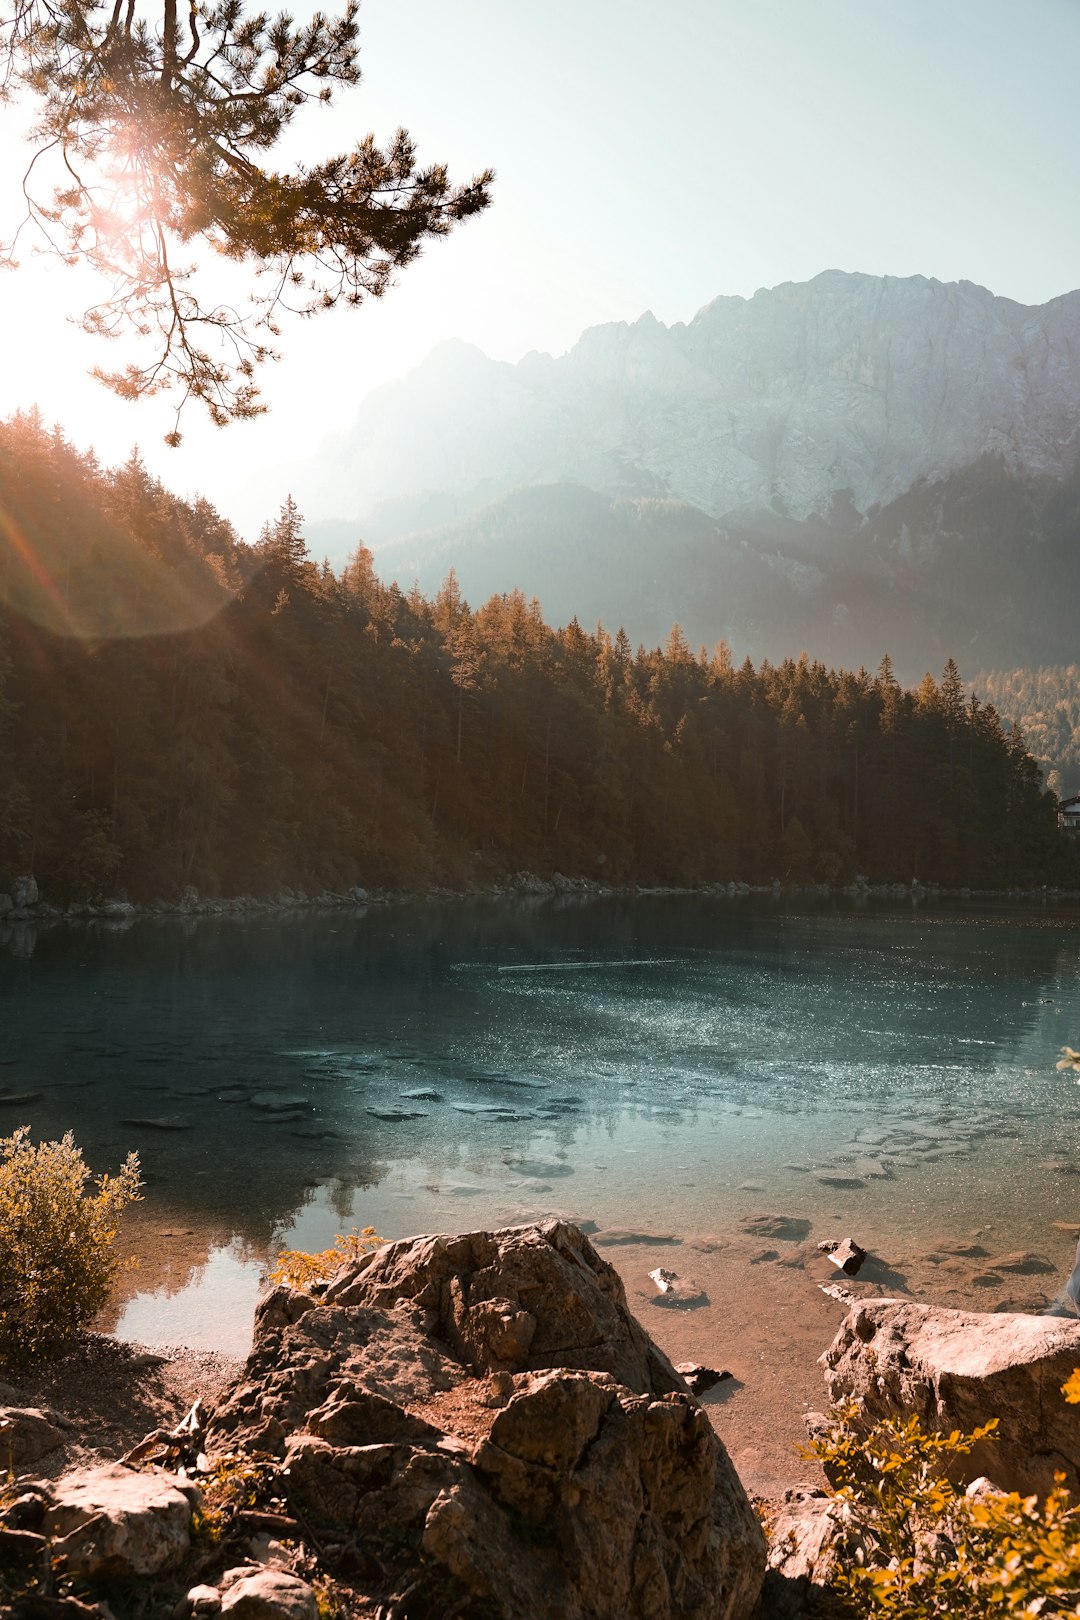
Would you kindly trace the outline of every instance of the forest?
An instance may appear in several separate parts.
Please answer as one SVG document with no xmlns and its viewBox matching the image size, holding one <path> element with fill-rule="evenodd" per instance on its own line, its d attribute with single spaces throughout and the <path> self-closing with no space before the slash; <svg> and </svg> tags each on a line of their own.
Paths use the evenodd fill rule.
<svg viewBox="0 0 1080 1620">
<path fill-rule="evenodd" d="M 1080 791 L 1080 667 L 1075 663 L 979 673 L 972 686 L 983 700 L 993 703 L 1005 720 L 1020 725 L 1031 753 L 1047 773 L 1047 783 L 1061 798 Z"/>
<path fill-rule="evenodd" d="M 1078 851 L 1056 828 L 1055 805 L 1019 731 L 966 689 L 954 662 L 910 691 L 899 685 L 886 650 L 875 673 L 831 669 L 807 656 L 740 666 L 724 644 L 697 652 L 676 625 L 661 648 L 633 647 L 621 630 L 546 625 L 539 602 L 516 590 L 471 608 L 451 573 L 434 596 L 380 580 L 363 543 L 339 572 L 308 557 L 301 516 L 289 500 L 253 546 L 241 542 L 208 501 L 178 499 L 147 473 L 138 456 L 107 470 L 30 412 L 0 425 L 0 880 L 31 871 L 51 903 L 97 898 L 174 899 L 190 884 L 205 896 L 272 895 L 286 885 L 315 893 L 359 884 L 408 890 L 502 880 L 520 870 L 638 884 L 728 881 L 934 881 L 975 887 L 1080 882 Z"/>
</svg>

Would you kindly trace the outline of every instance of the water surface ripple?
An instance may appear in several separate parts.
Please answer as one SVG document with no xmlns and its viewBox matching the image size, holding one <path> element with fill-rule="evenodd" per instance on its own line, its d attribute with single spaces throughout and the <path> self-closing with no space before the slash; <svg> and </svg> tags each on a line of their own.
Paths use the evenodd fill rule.
<svg viewBox="0 0 1080 1620">
<path fill-rule="evenodd" d="M 1065 1267 L 1072 1240 L 1054 1223 L 1080 1221 L 1080 1091 L 1054 1064 L 1063 1043 L 1080 1044 L 1079 919 L 1059 913 L 858 910 L 833 901 L 813 909 L 685 896 L 579 902 L 418 904 L 371 912 L 141 921 L 125 930 L 60 928 L 41 933 L 32 956 L 0 956 L 0 1135 L 26 1122 L 41 1136 L 72 1130 L 95 1170 L 114 1167 L 133 1145 L 143 1158 L 148 1192 L 130 1233 L 144 1263 L 118 1326 L 133 1337 L 239 1346 L 271 1244 L 323 1247 L 339 1229 L 371 1223 L 386 1236 L 497 1224 L 558 1212 L 601 1227 L 721 1235 L 750 1211 L 769 1210 L 851 1226 L 867 1244 L 934 1243 L 942 1236 L 992 1228 L 999 1248 L 1048 1252 Z"/>
</svg>

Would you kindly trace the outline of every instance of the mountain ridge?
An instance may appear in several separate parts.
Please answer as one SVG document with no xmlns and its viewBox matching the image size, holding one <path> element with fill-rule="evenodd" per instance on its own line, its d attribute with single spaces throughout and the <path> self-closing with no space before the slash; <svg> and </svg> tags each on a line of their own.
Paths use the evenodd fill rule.
<svg viewBox="0 0 1080 1620">
<path fill-rule="evenodd" d="M 661 600 L 697 639 L 731 638 L 756 656 L 802 647 L 835 661 L 854 662 L 870 638 L 854 621 L 861 611 L 880 633 L 888 627 L 888 606 L 928 622 L 886 638 L 904 646 L 907 669 L 936 664 L 950 625 L 974 646 L 1003 614 L 1023 617 L 1013 645 L 997 631 L 976 654 L 983 666 L 1062 657 L 1053 567 L 1068 566 L 1078 529 L 1064 536 L 1050 493 L 1069 488 L 1080 451 L 1080 290 L 1031 307 L 974 284 L 829 270 L 812 280 L 709 301 L 688 321 L 666 326 L 653 315 L 590 327 L 564 356 L 531 353 L 512 365 L 455 340 L 438 346 L 414 373 L 369 395 L 320 474 L 314 510 L 349 513 L 383 568 L 433 586 L 432 567 L 456 566 L 468 593 L 481 596 L 520 585 L 558 618 L 612 616 L 597 582 L 614 583 L 632 636 L 655 641 Z M 650 554 L 614 542 L 621 519 L 613 508 L 589 531 L 586 498 L 550 497 L 549 549 L 563 556 L 563 577 L 553 579 L 541 534 L 522 524 L 517 491 L 536 489 L 590 491 L 610 504 L 629 499 L 673 502 L 671 531 L 652 521 Z M 1026 585 L 1054 623 L 1047 646 L 1023 603 Z M 988 477 L 1003 508 L 1016 515 L 1016 533 L 1004 534 L 986 491 Z M 697 540 L 687 549 L 685 506 L 701 514 Z M 960 553 L 970 577 L 970 601 L 956 569 Z M 737 555 L 721 538 L 730 529 L 741 538 Z M 711 550 L 704 540 L 706 519 L 717 525 Z M 986 563 L 997 597 L 977 577 Z"/>
</svg>

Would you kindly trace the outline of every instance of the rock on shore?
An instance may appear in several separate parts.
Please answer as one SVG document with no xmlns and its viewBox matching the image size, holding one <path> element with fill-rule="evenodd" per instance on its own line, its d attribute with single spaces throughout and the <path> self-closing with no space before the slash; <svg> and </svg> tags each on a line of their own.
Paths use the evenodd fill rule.
<svg viewBox="0 0 1080 1620">
<path fill-rule="evenodd" d="M 350 1546 L 354 1564 L 392 1582 L 438 1587 L 455 1614 L 543 1620 L 741 1620 L 755 1608 L 765 1564 L 764 1536 L 727 1454 L 681 1378 L 627 1310 L 621 1280 L 576 1228 L 555 1222 L 498 1232 L 419 1238 L 390 1245 L 340 1272 L 321 1301 L 281 1288 L 266 1298 L 257 1316 L 254 1349 L 239 1384 L 211 1422 L 209 1449 L 270 1453 L 284 1465 L 290 1505 L 331 1546 Z"/>
<path fill-rule="evenodd" d="M 1000 1419 L 996 1440 L 979 1445 L 964 1462 L 968 1480 L 985 1474 L 1004 1490 L 1046 1493 L 1060 1470 L 1074 1495 L 1080 1483 L 1080 1406 L 1066 1404 L 1060 1388 L 1080 1361 L 1080 1322 L 1051 1317 L 1003 1313 L 977 1314 L 899 1300 L 870 1300 L 853 1307 L 821 1361 L 832 1400 L 857 1398 L 868 1420 L 917 1413 L 927 1428 L 942 1431 L 969 1430 L 994 1418 Z"/>
</svg>

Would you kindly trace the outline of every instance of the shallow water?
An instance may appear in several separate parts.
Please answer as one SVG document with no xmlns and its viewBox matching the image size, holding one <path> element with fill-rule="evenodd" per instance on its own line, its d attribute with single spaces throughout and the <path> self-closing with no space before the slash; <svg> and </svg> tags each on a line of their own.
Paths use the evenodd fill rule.
<svg viewBox="0 0 1080 1620">
<path fill-rule="evenodd" d="M 1074 1240 L 1052 1225 L 1080 1220 L 1080 1097 L 1072 1074 L 1054 1070 L 1060 1046 L 1080 1040 L 1080 921 L 1075 914 L 862 910 L 832 902 L 813 910 L 688 896 L 573 903 L 410 905 L 374 912 L 139 922 L 123 931 L 91 927 L 42 931 L 32 956 L 0 956 L 0 1135 L 23 1123 L 48 1136 L 71 1128 L 96 1172 L 138 1148 L 148 1189 L 128 1236 L 144 1260 L 116 1330 L 144 1340 L 244 1349 L 270 1246 L 324 1247 L 336 1231 L 370 1223 L 386 1236 L 505 1223 L 557 1212 L 603 1227 L 710 1236 L 727 1232 L 747 1213 L 765 1209 L 850 1226 L 871 1247 L 930 1247 L 944 1236 L 993 1229 L 995 1248 L 1048 1253 L 1067 1275 Z"/>
</svg>

